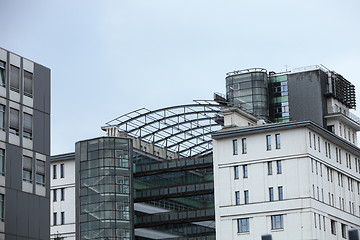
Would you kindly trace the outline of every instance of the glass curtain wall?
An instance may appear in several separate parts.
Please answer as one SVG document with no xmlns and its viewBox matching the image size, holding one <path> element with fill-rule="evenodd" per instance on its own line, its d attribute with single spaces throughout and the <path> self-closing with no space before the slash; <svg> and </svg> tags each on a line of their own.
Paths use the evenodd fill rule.
<svg viewBox="0 0 360 240">
<path fill-rule="evenodd" d="M 288 88 L 288 80 L 287 75 L 281 75 L 277 76 L 270 76 L 269 79 L 269 108 L 270 120 L 273 122 L 286 122 L 290 121 L 289 111 Z"/>
</svg>

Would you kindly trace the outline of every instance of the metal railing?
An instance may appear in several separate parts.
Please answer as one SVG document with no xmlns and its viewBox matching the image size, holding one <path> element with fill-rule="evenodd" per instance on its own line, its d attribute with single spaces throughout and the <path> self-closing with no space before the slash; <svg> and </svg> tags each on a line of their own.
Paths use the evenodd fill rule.
<svg viewBox="0 0 360 240">
<path fill-rule="evenodd" d="M 348 229 L 348 234 L 349 240 L 360 240 L 359 234 L 359 230 L 355 228 L 352 228 Z M 265 234 L 261 236 L 261 240 L 272 240 L 272 235 L 270 234 Z"/>
<path fill-rule="evenodd" d="M 340 107 L 336 106 L 330 106 L 332 107 L 328 107 L 328 114 L 341 114 L 347 117 L 358 124 L 360 124 L 360 118 L 357 116 L 348 111 L 349 110 L 341 109 Z"/>
</svg>

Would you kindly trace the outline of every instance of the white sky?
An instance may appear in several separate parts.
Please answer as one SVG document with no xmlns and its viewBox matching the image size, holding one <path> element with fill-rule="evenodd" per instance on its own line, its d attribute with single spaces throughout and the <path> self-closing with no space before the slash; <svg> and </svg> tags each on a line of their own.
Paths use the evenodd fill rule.
<svg viewBox="0 0 360 240">
<path fill-rule="evenodd" d="M 130 111 L 143 107 L 153 110 L 167 106 L 190 103 L 194 99 L 212 99 L 213 92 L 225 92 L 225 74 L 230 71 L 254 67 L 260 67 L 279 72 L 285 70 L 285 64 L 292 68 L 318 64 L 322 64 L 331 70 L 335 70 L 357 86 L 357 97 L 360 89 L 359 69 L 360 65 L 360 0 L 304 0 L 300 1 L 278 0 L 216 0 L 60 0 L 0 0 L 0 46 L 50 68 L 52 73 L 52 154 L 56 154 L 74 151 L 74 143 L 80 140 L 105 135 L 99 128 L 108 121 Z M 360 110 L 354 113 L 360 116 Z"/>
</svg>

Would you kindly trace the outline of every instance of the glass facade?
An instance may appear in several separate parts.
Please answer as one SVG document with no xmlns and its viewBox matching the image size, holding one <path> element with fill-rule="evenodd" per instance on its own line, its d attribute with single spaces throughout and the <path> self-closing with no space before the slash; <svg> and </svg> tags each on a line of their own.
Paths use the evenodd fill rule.
<svg viewBox="0 0 360 240">
<path fill-rule="evenodd" d="M 79 175 L 80 182 L 78 191 L 79 197 L 78 223 L 79 223 L 78 239 L 111 239 L 128 240 L 133 239 L 132 197 L 132 164 L 130 140 L 121 138 L 109 137 L 104 137 L 76 143 L 76 159 Z"/>
<path fill-rule="evenodd" d="M 271 76 L 270 74 L 269 79 L 269 110 L 270 120 L 273 122 L 287 122 L 290 120 L 289 111 L 288 87 L 288 79 L 287 75 Z"/>
<path fill-rule="evenodd" d="M 264 69 L 258 71 L 244 72 L 237 74 L 233 74 L 226 77 L 226 85 L 227 99 L 232 105 L 240 107 L 246 111 L 260 117 L 268 118 L 268 79 L 266 70 Z"/>
</svg>

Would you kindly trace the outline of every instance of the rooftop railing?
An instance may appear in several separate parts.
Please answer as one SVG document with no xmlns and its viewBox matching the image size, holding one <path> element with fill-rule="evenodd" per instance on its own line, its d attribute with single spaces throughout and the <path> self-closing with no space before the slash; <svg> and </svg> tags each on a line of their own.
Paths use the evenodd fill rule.
<svg viewBox="0 0 360 240">
<path fill-rule="evenodd" d="M 357 116 L 353 114 L 347 110 L 341 108 L 337 106 L 332 106 L 328 108 L 328 114 L 341 114 L 347 117 L 353 121 L 360 125 L 360 118 Z"/>
</svg>

